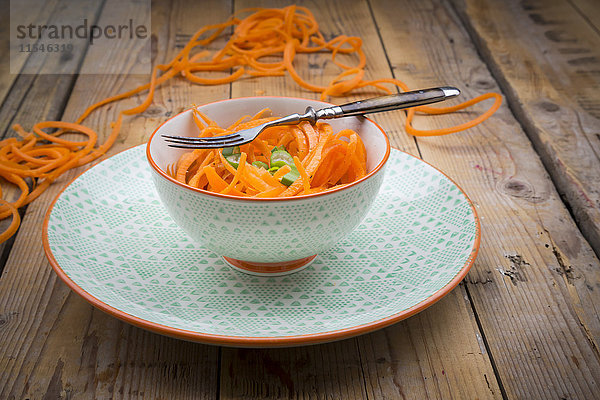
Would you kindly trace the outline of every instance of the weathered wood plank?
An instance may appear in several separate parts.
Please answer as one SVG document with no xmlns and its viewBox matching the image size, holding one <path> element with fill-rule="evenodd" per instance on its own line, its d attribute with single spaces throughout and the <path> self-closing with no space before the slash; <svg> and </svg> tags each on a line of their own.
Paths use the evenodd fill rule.
<svg viewBox="0 0 600 400">
<path fill-rule="evenodd" d="M 357 338 L 359 345 L 367 387 L 368 398 L 374 399 L 385 398 L 396 399 L 426 398 L 443 399 L 454 398 L 463 399 L 498 399 L 503 397 L 490 363 L 483 339 L 478 332 L 470 301 L 467 296 L 463 284 L 461 285 L 432 307 L 408 319 L 388 328 Z"/>
<path fill-rule="evenodd" d="M 585 19 L 593 26 L 596 31 L 600 34 L 600 3 L 594 0 L 567 0 L 572 4 L 583 17 Z"/>
<path fill-rule="evenodd" d="M 482 219 L 482 245 L 478 259 L 466 280 L 466 287 L 472 299 L 503 386 L 509 398 L 595 398 L 600 380 L 600 357 L 597 344 L 600 338 L 600 263 L 573 222 L 521 127 L 505 105 L 496 114 L 483 124 L 466 132 L 449 136 L 417 139 L 424 160 L 430 161 L 457 180 L 476 203 Z M 400 66 L 410 66 L 412 73 L 404 77 L 410 87 L 424 87 L 435 78 L 460 86 L 466 99 L 487 91 L 499 91 L 498 86 L 482 61 L 451 6 L 442 1 L 400 1 L 372 0 L 372 7 L 390 60 L 398 73 Z M 447 117 L 417 118 L 416 126 L 426 129 L 461 123 L 474 116 L 470 113 L 457 113 Z M 496 13 L 480 22 L 505 23 Z"/>
<path fill-rule="evenodd" d="M 16 81 L 11 88 L 5 102 L 0 107 L 0 136 L 5 137 L 17 136 L 11 127 L 14 123 L 18 122 L 29 129 L 35 122 L 45 120 L 52 120 L 60 118 L 72 87 L 75 77 L 67 75 L 23 75 L 18 77 Z M 2 187 L 2 197 L 8 201 L 14 201 L 20 196 L 20 191 L 15 185 L 3 182 Z M 4 253 L 10 250 L 12 243 L 12 239 L 0 244 L 0 253 Z M 0 231 L 4 231 L 11 222 L 11 218 L 0 221 Z M 0 262 L 0 277 L 2 274 L 4 264 L 4 260 Z"/>
<path fill-rule="evenodd" d="M 10 0 L 1 0 L 0 7 L 4 11 L 0 16 L 0 54 L 6 55 L 0 59 L 0 103 L 13 100 L 15 96 L 9 92 L 16 81 L 23 79 L 32 81 L 36 79 L 35 73 L 51 71 L 55 73 L 70 73 L 76 70 L 85 52 L 86 43 L 78 43 L 75 51 L 67 57 L 54 58 L 51 63 L 42 64 L 41 61 L 47 54 L 42 52 L 21 52 L 15 49 L 9 54 L 10 44 L 10 29 L 11 23 L 15 24 L 17 21 L 10 21 L 10 17 L 22 13 L 26 13 L 25 17 L 16 19 L 36 26 L 48 24 L 50 20 L 54 24 L 72 24 L 76 17 L 87 18 L 93 25 L 102 7 L 102 2 L 69 0 L 52 0 L 39 3 L 37 7 L 24 7 L 8 12 Z M 10 74 L 12 64 L 12 71 L 28 71 L 29 76 L 20 75 L 16 73 Z M 53 76 L 58 80 L 72 77 Z M 6 123 L 4 117 L 1 123 Z M 18 95 L 17 100 L 22 99 Z"/>
<path fill-rule="evenodd" d="M 367 399 L 360 359 L 356 356 L 357 352 L 356 343 L 354 338 L 334 343 L 285 349 L 223 349 L 220 398 L 329 398 L 352 399 Z"/>
<path fill-rule="evenodd" d="M 16 75 L 10 73 L 10 59 L 7 55 L 9 54 L 9 40 L 10 18 L 10 13 L 2 13 L 0 16 L 0 54 L 6 55 L 0 59 L 0 103 L 3 102 L 15 79 L 16 79 Z M 3 10 L 7 10 L 9 6 L 9 0 L 0 0 L 0 6 Z"/>
<path fill-rule="evenodd" d="M 13 60 L 9 57 L 10 39 L 10 14 L 9 9 L 10 0 L 1 0 L 0 5 L 1 9 L 6 11 L 0 14 L 0 54 L 6 55 L 0 59 L 0 102 L 4 101 L 13 83 L 19 75 L 10 73 L 11 60 L 16 70 L 26 62 L 28 55 L 27 53 L 14 54 Z M 44 7 L 32 11 L 29 17 L 34 25 L 45 22 L 50 14 L 49 10 L 54 8 L 59 0 L 45 2 Z"/>
<path fill-rule="evenodd" d="M 597 132 L 600 119 L 600 35 L 570 3 L 562 0 L 542 1 L 530 0 L 523 2 L 511 1 L 500 3 L 491 1 L 475 2 L 460 0 L 455 6 L 505 92 L 509 103 L 525 129 L 561 194 L 565 197 L 580 228 L 598 255 L 600 255 L 600 187 L 597 180 L 600 175 L 600 137 Z M 511 40 L 525 35 L 528 40 Z"/>
<path fill-rule="evenodd" d="M 17 134 L 12 130 L 12 124 L 19 123 L 28 129 L 37 121 L 58 119 L 62 114 L 76 77 L 75 75 L 61 74 L 27 74 L 23 75 L 9 74 L 8 53 L 8 36 L 8 27 L 0 24 L 0 30 L 6 29 L 5 36 L 0 36 L 3 40 L 0 44 L 7 47 L 0 49 L 0 53 L 5 54 L 0 60 L 0 99 L 4 99 L 0 107 L 0 138 L 13 137 Z M 102 5 L 101 3 L 92 4 L 88 2 L 79 7 L 75 5 L 70 1 L 47 2 L 38 12 L 30 17 L 32 21 L 43 22 L 51 16 L 54 21 L 67 20 L 72 21 L 71 16 L 61 17 L 57 15 L 61 9 L 69 9 L 71 13 L 77 12 L 95 22 Z M 73 57 L 63 60 L 63 64 L 54 66 L 58 70 L 69 70 L 80 63 L 85 51 L 78 51 Z M 13 202 L 21 193 L 16 187 L 7 184 L 3 188 L 3 198 Z M 31 62 L 36 64 L 35 58 L 39 59 L 39 55 L 34 54 L 26 58 L 21 54 L 19 59 L 12 61 L 23 66 Z M 8 251 L 12 243 L 11 241 L 0 244 L 0 253 Z M 0 222 L 0 231 L 4 230 L 10 223 L 10 218 Z M 9 14 L 5 13 L 0 18 L 7 18 Z M 0 277 L 4 266 L 0 265 Z"/>
<path fill-rule="evenodd" d="M 94 309 L 60 282 L 46 261 L 41 244 L 41 222 L 49 204 L 63 185 L 57 184 L 29 206 L 0 282 L 0 322 L 0 390 L 0 398 L 191 398 L 213 398 L 216 392 L 218 348 L 166 338 L 131 326 Z M 157 51 L 152 53 L 154 64 L 170 59 L 178 49 L 180 35 L 191 35 L 202 25 L 225 19 L 231 12 L 231 5 L 217 1 L 210 4 L 179 1 L 171 4 L 166 2 L 152 4 L 152 35 Z M 210 87 L 192 86 L 178 79 L 158 90 L 155 104 L 142 116 L 125 119 L 121 137 L 109 154 L 145 141 L 159 122 L 193 102 L 211 101 L 229 96 L 229 86 Z M 62 119 L 71 122 L 91 103 L 148 81 L 148 76 L 82 76 L 78 78 Z M 89 124 L 106 138 L 108 122 L 115 119 L 118 109 L 132 106 L 143 100 L 142 96 L 102 110 L 90 117 Z M 89 51 L 84 62 L 95 62 L 104 55 Z M 116 57 L 128 50 L 120 48 L 117 40 L 113 49 Z M 60 182 L 65 183 L 79 171 L 73 171 Z"/>
<path fill-rule="evenodd" d="M 500 398 L 500 392 L 489 359 L 478 342 L 479 332 L 463 288 L 458 288 L 449 296 L 418 316 L 375 333 L 334 343 L 302 348 L 267 350 L 246 350 L 222 349 L 221 394 L 223 398 L 281 397 L 300 398 L 341 398 L 345 399 L 380 398 L 446 398 L 460 394 L 465 398 Z M 363 40 L 369 67 L 367 73 L 368 78 L 391 77 L 391 73 L 367 4 L 362 2 L 330 1 L 317 4 L 307 1 L 297 3 L 307 6 L 314 12 L 323 32 L 330 35 L 346 34 L 360 36 Z M 232 83 L 232 97 L 256 95 L 258 90 L 267 95 L 284 95 L 314 98 L 319 96 L 298 87 L 289 77 L 283 78 L 278 77 Z M 325 84 L 338 73 L 323 54 L 306 57 L 299 55 L 294 64 L 299 73 L 317 84 Z M 394 146 L 414 154 L 419 154 L 413 139 L 402 133 L 400 112 L 372 115 L 389 133 Z M 338 104 L 374 94 L 370 92 L 343 98 L 330 99 Z M 283 1 L 262 2 L 262 6 L 281 7 L 288 4 Z M 235 4 L 236 10 L 249 6 L 249 2 L 237 0 Z M 452 332 L 452 342 L 445 339 L 448 331 Z"/>
</svg>

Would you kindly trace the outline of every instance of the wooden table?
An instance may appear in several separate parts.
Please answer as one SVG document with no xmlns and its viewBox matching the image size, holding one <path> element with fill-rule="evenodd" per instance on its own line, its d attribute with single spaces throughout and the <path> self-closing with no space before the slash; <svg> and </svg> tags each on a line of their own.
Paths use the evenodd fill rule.
<svg viewBox="0 0 600 400">
<path fill-rule="evenodd" d="M 403 131 L 404 111 L 381 114 L 374 117 L 389 133 L 394 146 L 434 164 L 459 183 L 475 202 L 482 221 L 482 243 L 478 258 L 466 279 L 441 301 L 417 315 L 380 331 L 329 344 L 283 349 L 234 349 L 187 342 L 144 331 L 96 310 L 59 280 L 44 256 L 41 243 L 42 221 L 48 205 L 68 180 L 82 170 L 72 172 L 27 208 L 18 234 L 0 248 L 0 399 L 212 398 L 325 398 L 329 399 L 428 398 L 600 399 L 600 94 L 600 3 L 593 0 L 402 0 L 332 1 L 301 1 L 314 11 L 323 32 L 360 36 L 364 41 L 369 77 L 397 77 L 415 88 L 451 84 L 461 87 L 465 99 L 490 91 L 502 92 L 506 102 L 490 120 L 466 132 L 442 137 L 413 139 Z M 146 82 L 149 76 L 103 75 L 12 75 L 8 73 L 8 16 L 3 12 L 0 27 L 4 57 L 0 58 L 0 127 L 3 137 L 16 135 L 9 127 L 17 121 L 27 127 L 43 119 L 73 120 L 88 104 Z M 245 79 L 226 85 L 203 87 L 176 80 L 160 89 L 152 106 L 142 115 L 126 120 L 121 136 L 108 155 L 145 141 L 157 124 L 190 104 L 255 94 L 318 97 L 297 87 L 288 77 Z M 232 12 L 257 3 L 249 0 L 191 2 L 178 0 L 172 4 L 156 3 L 152 8 L 153 63 L 168 61 L 198 27 L 226 19 Z M 319 83 L 330 79 L 334 70 L 320 58 L 298 63 L 299 72 Z M 464 122 L 476 114 L 462 112 L 443 117 L 417 118 L 416 125 L 425 129 Z M 115 118 L 118 107 L 107 107 L 95 114 L 89 124 L 99 129 Z M 101 56 L 90 49 L 81 62 L 96 62 Z M 287 6 L 284 0 L 261 1 L 262 6 Z M 101 5 L 88 11 L 93 18 L 103 18 Z M 46 7 L 59 9 L 65 0 L 51 0 Z M 5 187 L 5 198 L 16 197 L 14 189 Z M 140 103 L 138 97 L 119 108 Z"/>
</svg>

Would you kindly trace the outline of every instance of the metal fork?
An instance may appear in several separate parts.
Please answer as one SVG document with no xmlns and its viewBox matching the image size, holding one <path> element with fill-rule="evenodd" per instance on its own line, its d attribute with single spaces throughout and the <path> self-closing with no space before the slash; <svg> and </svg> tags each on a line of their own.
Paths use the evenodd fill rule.
<svg viewBox="0 0 600 400">
<path fill-rule="evenodd" d="M 318 120 L 360 115 L 413 107 L 438 102 L 458 96 L 461 92 L 455 87 L 440 87 L 407 92 L 379 97 L 321 109 L 316 111 L 312 107 L 308 107 L 303 115 L 295 113 L 276 120 L 259 125 L 253 128 L 243 130 L 227 135 L 205 138 L 162 135 L 171 147 L 191 149 L 210 149 L 237 146 L 248 143 L 255 139 L 261 132 L 270 127 L 284 125 L 294 125 L 306 120 L 312 124 Z"/>
</svg>

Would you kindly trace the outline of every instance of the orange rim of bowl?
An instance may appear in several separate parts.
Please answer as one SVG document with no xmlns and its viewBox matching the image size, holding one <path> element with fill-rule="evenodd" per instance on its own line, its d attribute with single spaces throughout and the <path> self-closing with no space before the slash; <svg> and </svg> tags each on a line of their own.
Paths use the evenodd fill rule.
<svg viewBox="0 0 600 400">
<path fill-rule="evenodd" d="M 157 132 L 166 124 L 173 119 L 193 109 L 193 107 L 181 112 L 171 117 L 162 123 L 154 130 L 149 139 L 146 146 L 146 157 L 153 170 L 163 178 L 185 189 L 204 195 L 244 202 L 251 201 L 249 202 L 291 201 L 324 196 L 344 190 L 361 183 L 365 181 L 379 172 L 387 162 L 389 158 L 391 147 L 388 136 L 382 128 L 377 123 L 370 119 L 365 117 L 365 119 L 374 125 L 380 132 L 385 140 L 386 146 L 385 154 L 379 164 L 370 172 L 363 177 L 355 181 L 338 188 L 330 189 L 322 192 L 305 195 L 300 195 L 288 197 L 266 197 L 262 198 L 242 197 L 233 195 L 217 193 L 204 190 L 187 185 L 173 178 L 158 166 L 151 156 L 150 145 Z M 256 96 L 252 97 L 242 97 L 222 100 L 202 105 L 205 106 L 217 104 L 233 100 L 254 99 L 266 99 L 264 98 L 278 99 L 311 100 L 302 98 L 278 96 Z M 323 104 L 334 105 L 334 104 L 314 100 Z"/>
<path fill-rule="evenodd" d="M 48 228 L 50 216 L 55 204 L 67 187 L 87 171 L 82 172 L 69 182 L 58 194 L 49 207 L 44 219 L 42 237 L 44 251 L 52 267 L 60 279 L 76 293 L 95 307 L 119 319 L 141 328 L 157 333 L 179 339 L 209 344 L 236 347 L 280 347 L 315 344 L 345 339 L 371 332 L 391 325 L 414 315 L 434 304 L 455 288 L 462 281 L 473 265 L 479 251 L 481 236 L 480 220 L 473 203 L 461 187 L 452 179 L 431 164 L 401 150 L 396 150 L 415 158 L 431 167 L 443 175 L 459 189 L 471 207 L 476 226 L 475 239 L 469 256 L 463 266 L 447 284 L 431 295 L 417 304 L 407 309 L 378 320 L 352 327 L 331 331 L 302 335 L 267 337 L 233 336 L 204 333 L 171 327 L 140 318 L 120 310 L 98 299 L 83 289 L 64 272 L 52 254 L 48 239 Z"/>
</svg>

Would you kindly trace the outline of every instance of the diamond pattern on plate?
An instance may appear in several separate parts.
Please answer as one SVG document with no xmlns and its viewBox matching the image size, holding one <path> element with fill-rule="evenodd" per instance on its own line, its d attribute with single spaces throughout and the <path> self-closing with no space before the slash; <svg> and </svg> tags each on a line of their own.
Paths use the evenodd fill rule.
<svg viewBox="0 0 600 400">
<path fill-rule="evenodd" d="M 78 285 L 93 296 L 119 310 L 151 322 L 201 333 L 248 337 L 272 337 L 322 333 L 374 322 L 405 310 L 423 301 L 448 284 L 472 257 L 477 228 L 472 208 L 460 190 L 440 172 L 409 155 L 393 150 L 387 165 L 384 183 L 367 216 L 346 239 L 319 255 L 313 264 L 304 270 L 291 275 L 279 277 L 260 277 L 248 275 L 230 269 L 219 256 L 191 240 L 171 219 L 158 199 L 145 158 L 143 145 L 118 154 L 90 169 L 65 189 L 53 208 L 48 224 L 48 239 L 52 253 L 63 271 Z M 226 215 L 227 210 L 220 210 L 216 215 Z"/>
</svg>

